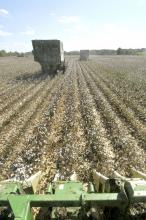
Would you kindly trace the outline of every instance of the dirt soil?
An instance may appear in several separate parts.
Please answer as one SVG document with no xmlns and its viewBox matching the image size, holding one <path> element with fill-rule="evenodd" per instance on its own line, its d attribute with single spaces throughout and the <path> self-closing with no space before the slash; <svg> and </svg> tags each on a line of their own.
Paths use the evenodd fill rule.
<svg viewBox="0 0 146 220">
<path fill-rule="evenodd" d="M 81 181 L 86 182 L 91 180 L 92 176 L 92 170 L 95 169 L 108 177 L 112 177 L 114 169 L 123 175 L 131 176 L 131 168 L 135 168 L 142 172 L 146 172 L 146 110 L 146 57 L 118 56 L 99 56 L 93 58 L 88 61 L 79 61 L 77 57 L 67 57 L 67 68 L 65 74 L 60 73 L 52 79 L 47 75 L 42 75 L 40 65 L 35 63 L 31 57 L 17 58 L 19 57 L 5 58 L 0 58 L 0 154 L 1 180 L 9 178 L 16 178 L 22 180 L 41 170 L 43 174 L 43 179 L 41 183 L 41 189 L 45 190 L 47 183 L 53 180 L 55 174 L 59 171 L 61 179 L 68 179 L 75 171 Z"/>
</svg>

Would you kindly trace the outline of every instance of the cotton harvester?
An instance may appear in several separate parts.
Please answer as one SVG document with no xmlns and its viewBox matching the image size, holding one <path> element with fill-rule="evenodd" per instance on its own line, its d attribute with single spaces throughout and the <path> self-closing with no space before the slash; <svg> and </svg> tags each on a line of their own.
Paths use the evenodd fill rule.
<svg viewBox="0 0 146 220">
<path fill-rule="evenodd" d="M 40 63 L 42 70 L 42 72 L 51 75 L 53 75 L 57 73 L 57 70 L 62 70 L 64 73 L 65 69 L 65 61 L 64 56 L 63 43 L 59 40 L 32 40 L 33 50 L 34 60 Z"/>
<path fill-rule="evenodd" d="M 80 50 L 80 60 L 83 61 L 87 61 L 89 58 L 89 50 Z"/>
<path fill-rule="evenodd" d="M 37 186 L 39 186 L 39 182 L 41 177 L 41 172 L 36 173 L 36 174 L 25 181 L 21 182 L 10 180 L 0 182 L 0 200 L 1 212 L 0 219 L 30 220 L 35 219 L 33 207 L 47 208 L 48 215 L 44 218 L 38 218 L 41 219 L 76 219 L 80 220 L 93 219 L 99 219 L 97 215 L 99 208 L 102 208 L 103 212 L 105 216 L 116 216 L 111 218 L 106 217 L 105 219 L 118 219 L 118 215 L 123 216 L 131 205 L 146 203 L 146 175 L 140 172 L 135 170 L 133 171 L 134 177 L 132 178 L 127 178 L 122 176 L 115 171 L 112 178 L 108 178 L 97 172 L 93 169 L 93 181 L 88 183 L 89 184 L 84 184 L 76 180 L 76 178 L 71 178 L 67 181 L 62 181 L 56 178 L 50 184 L 49 182 L 46 194 L 36 194 Z M 119 219 L 124 219 L 124 217 Z"/>
</svg>

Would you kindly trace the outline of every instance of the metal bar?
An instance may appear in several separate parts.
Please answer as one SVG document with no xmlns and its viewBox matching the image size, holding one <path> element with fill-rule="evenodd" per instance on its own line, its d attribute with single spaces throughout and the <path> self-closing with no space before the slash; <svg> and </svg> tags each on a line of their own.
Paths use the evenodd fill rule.
<svg viewBox="0 0 146 220">
<path fill-rule="evenodd" d="M 95 170 L 93 170 L 93 178 L 98 179 L 98 181 L 102 182 L 100 183 L 105 183 L 108 179 L 108 178 Z"/>
<path fill-rule="evenodd" d="M 53 207 L 64 207 L 62 206 L 71 207 L 78 207 L 82 205 L 82 199 L 81 195 L 74 194 L 72 195 L 58 195 L 52 194 L 54 195 L 31 195 L 29 196 L 29 200 L 31 204 L 32 207 L 41 207 L 39 206 L 46 207 L 48 206 Z"/>
<path fill-rule="evenodd" d="M 60 207 L 65 206 L 70 207 L 82 206 L 82 205 L 85 201 L 86 205 L 88 203 L 94 202 L 98 205 L 111 206 L 118 206 L 122 204 L 120 203 L 126 203 L 127 200 L 124 198 L 122 193 L 92 193 L 90 194 L 86 193 L 88 194 L 84 194 L 81 196 L 73 195 L 65 196 L 49 195 L 9 195 L 7 202 L 13 199 L 16 201 L 18 200 L 19 202 L 28 200 L 27 201 L 31 203 L 31 207 L 39 207 L 48 206 L 55 207 L 59 206 Z M 6 200 L 2 202 L 5 202 L 6 204 Z"/>
<path fill-rule="evenodd" d="M 31 207 L 45 207 L 49 206 L 54 207 L 60 207 L 64 206 L 71 207 L 76 207 L 82 206 L 82 205 L 85 201 L 86 205 L 88 203 L 94 202 L 98 205 L 111 206 L 118 206 L 122 204 L 120 203 L 124 203 L 127 201 L 126 200 L 122 195 L 124 194 L 118 193 L 93 193 L 89 194 L 87 193 L 80 196 L 76 195 L 60 196 L 54 194 L 54 195 L 10 195 L 9 194 L 8 199 L 6 195 L 3 199 L 3 202 L 1 201 L 1 205 L 6 204 L 8 204 L 10 200 L 15 199 L 16 202 L 18 200 L 19 202 L 28 200 L 27 201 L 31 203 Z"/>
<path fill-rule="evenodd" d="M 95 170 L 93 170 L 93 177 L 96 191 L 98 192 L 101 191 L 99 192 L 104 192 L 105 191 L 106 183 L 108 179 L 108 178 L 103 175 Z"/>
<path fill-rule="evenodd" d="M 130 179 L 126 177 L 121 175 L 116 171 L 114 171 L 114 173 L 115 177 L 116 177 L 124 181 L 128 181 Z"/>
<path fill-rule="evenodd" d="M 29 196 L 26 195 L 25 197 L 20 196 L 10 195 L 9 198 L 10 207 L 12 208 L 15 218 L 13 219 L 18 220 L 34 220 L 31 210 L 29 199 Z"/>
<path fill-rule="evenodd" d="M 123 197 L 123 194 L 119 193 L 92 193 L 93 194 L 89 194 L 85 195 L 83 199 L 85 203 L 89 204 L 90 203 L 94 203 L 92 202 L 96 203 L 96 205 L 102 206 L 119 207 L 124 206 L 122 205 L 127 206 L 127 202 L 126 198 Z"/>
<path fill-rule="evenodd" d="M 142 179 L 146 180 L 146 174 L 143 173 L 135 169 L 132 169 L 133 176 L 138 178 L 142 178 Z"/>
</svg>

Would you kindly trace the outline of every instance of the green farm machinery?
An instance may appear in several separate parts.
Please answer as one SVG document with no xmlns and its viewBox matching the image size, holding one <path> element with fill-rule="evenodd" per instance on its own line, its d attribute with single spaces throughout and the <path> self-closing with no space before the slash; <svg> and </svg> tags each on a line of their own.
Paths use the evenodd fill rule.
<svg viewBox="0 0 146 220">
<path fill-rule="evenodd" d="M 59 180 L 59 177 L 55 178 L 51 183 L 49 183 L 45 194 L 41 194 L 37 193 L 39 184 L 42 175 L 40 171 L 25 181 L 21 182 L 21 181 L 8 180 L 0 182 L 0 219 L 30 220 L 37 219 L 84 219 L 98 219 L 98 212 L 101 208 L 107 217 L 111 213 L 117 213 L 113 215 L 123 214 L 127 212 L 128 208 L 132 205 L 141 204 L 145 205 L 146 201 L 146 175 L 138 171 L 133 170 L 133 178 L 127 178 L 114 171 L 113 178 L 108 178 L 101 174 L 93 170 L 92 181 L 86 184 L 84 184 L 74 178 L 70 178 L 70 180 L 65 181 Z M 38 209 L 40 210 L 45 209 L 48 217 L 38 217 L 34 212 Z"/>
</svg>

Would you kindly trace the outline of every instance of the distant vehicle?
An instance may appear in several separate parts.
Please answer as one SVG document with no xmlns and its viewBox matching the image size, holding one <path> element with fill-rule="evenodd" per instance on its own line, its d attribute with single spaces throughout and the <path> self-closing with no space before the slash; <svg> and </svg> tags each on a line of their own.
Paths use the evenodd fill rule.
<svg viewBox="0 0 146 220">
<path fill-rule="evenodd" d="M 19 53 L 18 52 L 17 57 L 25 57 L 25 54 L 23 53 Z"/>
<path fill-rule="evenodd" d="M 32 40 L 33 49 L 34 59 L 35 61 L 39 62 L 42 68 L 42 72 L 44 73 L 48 73 L 49 75 L 53 75 L 57 73 L 57 70 L 63 70 L 64 73 L 65 69 L 65 60 L 64 56 L 63 43 L 59 40 Z"/>
<path fill-rule="evenodd" d="M 89 58 L 89 50 L 80 50 L 80 60 L 85 60 L 86 62 Z"/>
</svg>

